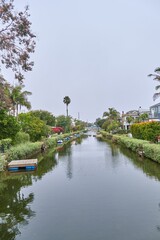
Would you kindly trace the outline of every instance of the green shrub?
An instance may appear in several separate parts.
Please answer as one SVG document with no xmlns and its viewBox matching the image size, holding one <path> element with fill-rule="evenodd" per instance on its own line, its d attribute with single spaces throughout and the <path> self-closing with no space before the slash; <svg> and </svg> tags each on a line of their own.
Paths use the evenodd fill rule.
<svg viewBox="0 0 160 240">
<path fill-rule="evenodd" d="M 28 156 L 33 154 L 37 151 L 39 151 L 42 143 L 41 142 L 37 142 L 33 143 L 31 142 L 27 142 L 29 143 L 24 143 L 13 147 L 12 146 L 8 152 L 7 150 L 7 161 L 15 160 L 19 160 L 25 158 L 29 157 Z"/>
<path fill-rule="evenodd" d="M 27 143 L 20 144 L 16 146 L 11 147 L 10 150 L 7 151 L 7 161 L 16 160 L 20 160 L 26 158 L 27 158 L 33 154 L 34 154 L 39 151 L 40 151 L 42 143 L 43 142 L 34 142 L 36 143 L 30 142 L 25 142 Z M 62 139 L 66 137 L 72 135 L 70 134 L 64 134 L 60 136 L 54 136 L 50 138 L 45 139 L 44 142 L 47 148 L 48 147 L 53 147 L 57 146 L 57 141 L 60 137 Z"/>
<path fill-rule="evenodd" d="M 45 140 L 45 142 L 46 146 L 49 147 L 53 147 L 57 145 L 57 137 L 52 137 Z"/>
<path fill-rule="evenodd" d="M 143 145 L 144 155 L 145 156 L 148 158 L 152 159 L 157 162 L 160 163 L 160 145 L 156 144 L 153 144 L 147 143 Z"/>
<path fill-rule="evenodd" d="M 30 137 L 28 133 L 22 132 L 18 132 L 16 135 L 15 141 L 14 142 L 15 144 L 19 144 L 23 143 L 28 142 L 30 141 Z"/>
<path fill-rule="evenodd" d="M 143 123 L 138 123 L 131 125 L 131 132 L 133 137 L 139 139 L 155 142 L 157 142 L 157 136 L 159 136 L 160 132 L 160 122 L 141 122 Z"/>
<path fill-rule="evenodd" d="M 13 139 L 8 138 L 6 139 L 4 139 L 0 140 L 0 152 L 2 152 L 2 153 L 6 151 L 6 150 L 10 148 L 12 140 Z"/>
</svg>

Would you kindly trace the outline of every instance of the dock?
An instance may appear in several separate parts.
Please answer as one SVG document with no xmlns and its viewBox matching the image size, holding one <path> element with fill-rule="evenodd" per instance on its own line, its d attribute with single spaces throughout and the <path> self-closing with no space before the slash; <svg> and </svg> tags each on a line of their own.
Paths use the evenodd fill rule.
<svg viewBox="0 0 160 240">
<path fill-rule="evenodd" d="M 36 159 L 27 159 L 25 160 L 14 160 L 9 163 L 8 164 L 8 170 L 11 171 L 27 170 L 32 171 L 36 169 L 37 168 L 37 164 L 38 160 Z"/>
</svg>

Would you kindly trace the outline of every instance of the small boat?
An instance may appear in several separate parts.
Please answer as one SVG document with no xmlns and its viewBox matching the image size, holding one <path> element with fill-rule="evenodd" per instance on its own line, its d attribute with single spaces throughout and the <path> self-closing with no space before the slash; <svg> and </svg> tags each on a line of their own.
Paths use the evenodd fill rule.
<svg viewBox="0 0 160 240">
<path fill-rule="evenodd" d="M 64 137 L 64 141 L 69 141 L 70 139 L 70 137 L 66 137 L 65 139 Z"/>
<path fill-rule="evenodd" d="M 63 142 L 63 140 L 59 139 L 58 141 L 57 139 L 57 144 L 62 144 Z"/>
</svg>

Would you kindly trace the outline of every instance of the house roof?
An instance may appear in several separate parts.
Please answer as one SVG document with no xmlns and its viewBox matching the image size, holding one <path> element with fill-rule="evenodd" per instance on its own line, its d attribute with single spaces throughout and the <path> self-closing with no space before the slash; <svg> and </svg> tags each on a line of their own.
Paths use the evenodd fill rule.
<svg viewBox="0 0 160 240">
<path fill-rule="evenodd" d="M 138 110 L 131 110 L 127 112 L 126 111 L 126 115 L 137 115 L 138 114 Z"/>
<path fill-rule="evenodd" d="M 150 106 L 150 108 L 160 106 L 160 103 L 157 103 L 157 104 Z"/>
<path fill-rule="evenodd" d="M 141 109 L 139 110 L 131 110 L 125 113 L 127 114 L 124 115 L 133 116 L 138 116 L 144 113 L 145 113 L 149 114 L 150 110 Z"/>
</svg>

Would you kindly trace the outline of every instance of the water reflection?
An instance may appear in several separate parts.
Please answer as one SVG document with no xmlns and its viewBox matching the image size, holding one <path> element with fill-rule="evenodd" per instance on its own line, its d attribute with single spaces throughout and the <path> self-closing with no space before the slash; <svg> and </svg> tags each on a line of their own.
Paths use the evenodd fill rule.
<svg viewBox="0 0 160 240">
<path fill-rule="evenodd" d="M 140 168 L 145 174 L 151 178 L 155 178 L 153 179 L 160 181 L 160 164 L 157 163 L 151 160 L 146 158 L 142 158 L 140 157 L 135 153 L 125 148 L 121 147 L 120 148 L 120 152 L 122 153 L 130 159 L 136 168 Z"/>
<path fill-rule="evenodd" d="M 114 144 L 109 141 L 106 141 L 107 144 L 105 144 L 106 148 L 105 147 L 106 163 L 105 161 L 107 169 L 110 166 L 112 166 L 112 169 L 114 169 L 118 168 L 119 164 L 121 164 L 121 158 L 122 156 L 120 155 L 120 151 L 117 145 Z M 105 143 L 103 140 L 99 139 L 97 139 L 98 142 Z"/>
<path fill-rule="evenodd" d="M 17 172 L 13 173 L 7 172 L 0 174 L 0 239 L 5 240 L 15 240 L 17 235 L 21 234 L 19 229 L 23 226 L 27 225 L 29 223 L 30 219 L 36 216 L 36 212 L 31 209 L 31 204 L 34 200 L 34 195 L 35 194 L 31 193 L 26 196 L 20 191 L 22 187 L 33 185 L 33 181 L 37 181 L 43 177 L 46 173 L 50 171 L 55 167 L 57 163 L 55 157 L 54 159 L 54 154 L 53 150 L 52 150 L 43 155 L 39 154 L 38 157 L 40 162 L 39 162 L 37 170 L 34 172 Z"/>
<path fill-rule="evenodd" d="M 111 145 L 111 149 L 112 157 L 113 157 L 117 156 L 119 152 L 118 148 L 114 145 Z"/>
<path fill-rule="evenodd" d="M 134 152 L 122 146 L 120 146 L 110 142 L 111 141 L 107 141 L 107 145 L 111 146 L 110 147 L 110 151 L 113 158 L 112 157 L 112 162 L 114 162 L 114 167 L 117 163 L 118 165 L 119 160 L 118 155 L 122 157 L 123 155 L 125 156 L 133 163 L 135 167 L 141 169 L 145 174 L 151 178 L 153 178 L 156 180 L 160 181 L 160 164 L 153 161 L 149 159 L 145 158 L 143 158 L 139 156 Z M 117 162 L 115 164 L 114 160 L 114 157 L 117 157 L 115 158 Z M 106 151 L 106 154 L 108 154 L 108 148 Z M 121 153 L 123 154 L 122 156 Z"/>
<path fill-rule="evenodd" d="M 66 170 L 66 175 L 69 180 L 71 180 L 73 176 L 73 169 L 72 152 L 72 146 L 77 145 L 82 143 L 82 138 L 77 138 L 77 139 L 57 149 L 59 150 L 55 153 L 55 158 L 58 164 L 59 160 L 60 161 L 64 163 Z M 85 137 L 86 139 L 86 136 Z"/>
<path fill-rule="evenodd" d="M 54 152 L 54 149 L 51 149 L 42 154 L 35 155 L 34 157 L 38 158 L 39 163 L 36 171 L 32 172 L 17 172 L 13 173 L 9 172 L 0 173 L 0 239 L 5 240 L 12 240 L 16 239 L 16 236 L 21 234 L 20 229 L 21 227 L 26 225 L 29 223 L 30 219 L 36 216 L 36 212 L 31 209 L 32 204 L 34 200 L 34 194 L 30 193 L 26 197 L 21 191 L 21 187 L 31 186 L 35 182 L 43 178 L 44 175 L 53 170 L 53 169 L 58 163 L 60 157 L 65 156 L 67 161 L 66 162 L 66 166 L 67 176 L 70 180 L 72 177 L 72 155 L 71 144 L 67 144 L 67 145 L 62 148 L 57 151 L 59 152 Z M 83 140 L 79 139 L 72 144 L 79 144 Z"/>
<path fill-rule="evenodd" d="M 33 180 L 37 181 L 38 180 L 42 179 L 44 175 L 45 175 L 49 172 L 53 170 L 53 169 L 57 164 L 57 158 L 56 160 L 54 149 L 52 149 L 42 154 L 40 154 L 37 156 L 38 160 L 39 164 L 38 162 L 38 167 L 34 174 L 33 175 Z"/>
<path fill-rule="evenodd" d="M 73 174 L 73 170 L 72 155 L 72 148 L 71 144 L 68 144 L 63 147 L 63 151 L 60 151 L 59 154 L 59 158 L 61 158 L 61 162 L 63 160 L 65 164 L 66 166 L 66 174 L 68 179 L 72 179 Z M 76 140 L 74 144 L 76 145 L 77 144 Z M 63 156 L 63 159 L 62 158 Z"/>
<path fill-rule="evenodd" d="M 22 186 L 31 184 L 31 176 L 30 174 L 26 174 L 24 175 L 23 174 L 19 175 L 7 176 L 4 181 L 3 188 L 1 186 L 0 193 L 0 233 L 1 239 L 6 240 L 11 240 L 15 239 L 16 235 L 20 234 L 20 232 L 19 228 L 28 224 L 30 219 L 35 216 L 35 212 L 33 211 L 32 210 L 29 204 L 33 202 L 34 198 L 34 194 L 32 193 L 25 197 L 24 196 L 21 192 L 20 190 Z"/>
<path fill-rule="evenodd" d="M 72 164 L 72 158 L 71 154 L 68 154 L 67 157 L 67 176 L 70 180 L 72 177 L 73 172 L 72 174 L 73 167 Z"/>
<path fill-rule="evenodd" d="M 119 162 L 119 165 L 121 160 L 122 162 L 122 157 L 125 156 L 127 157 L 127 162 L 128 160 L 132 162 L 135 168 L 142 170 L 145 175 L 151 179 L 153 179 L 157 181 L 160 181 L 160 164 L 153 161 L 149 159 L 140 157 L 136 153 L 131 151 L 131 150 L 125 148 L 125 147 L 117 145 L 107 141 L 107 147 L 110 146 L 110 152 L 112 156 L 112 164 L 111 162 L 113 169 Z M 156 228 L 159 233 L 160 231 L 160 225 L 158 224 L 154 226 Z M 158 205 L 159 210 L 160 212 L 160 202 Z M 153 205 L 152 207 L 154 208 L 154 203 L 152 203 Z M 107 151 L 105 152 L 108 152 L 108 148 Z M 116 155 L 116 159 L 115 157 Z M 136 179 L 135 180 L 136 182 Z"/>
</svg>

